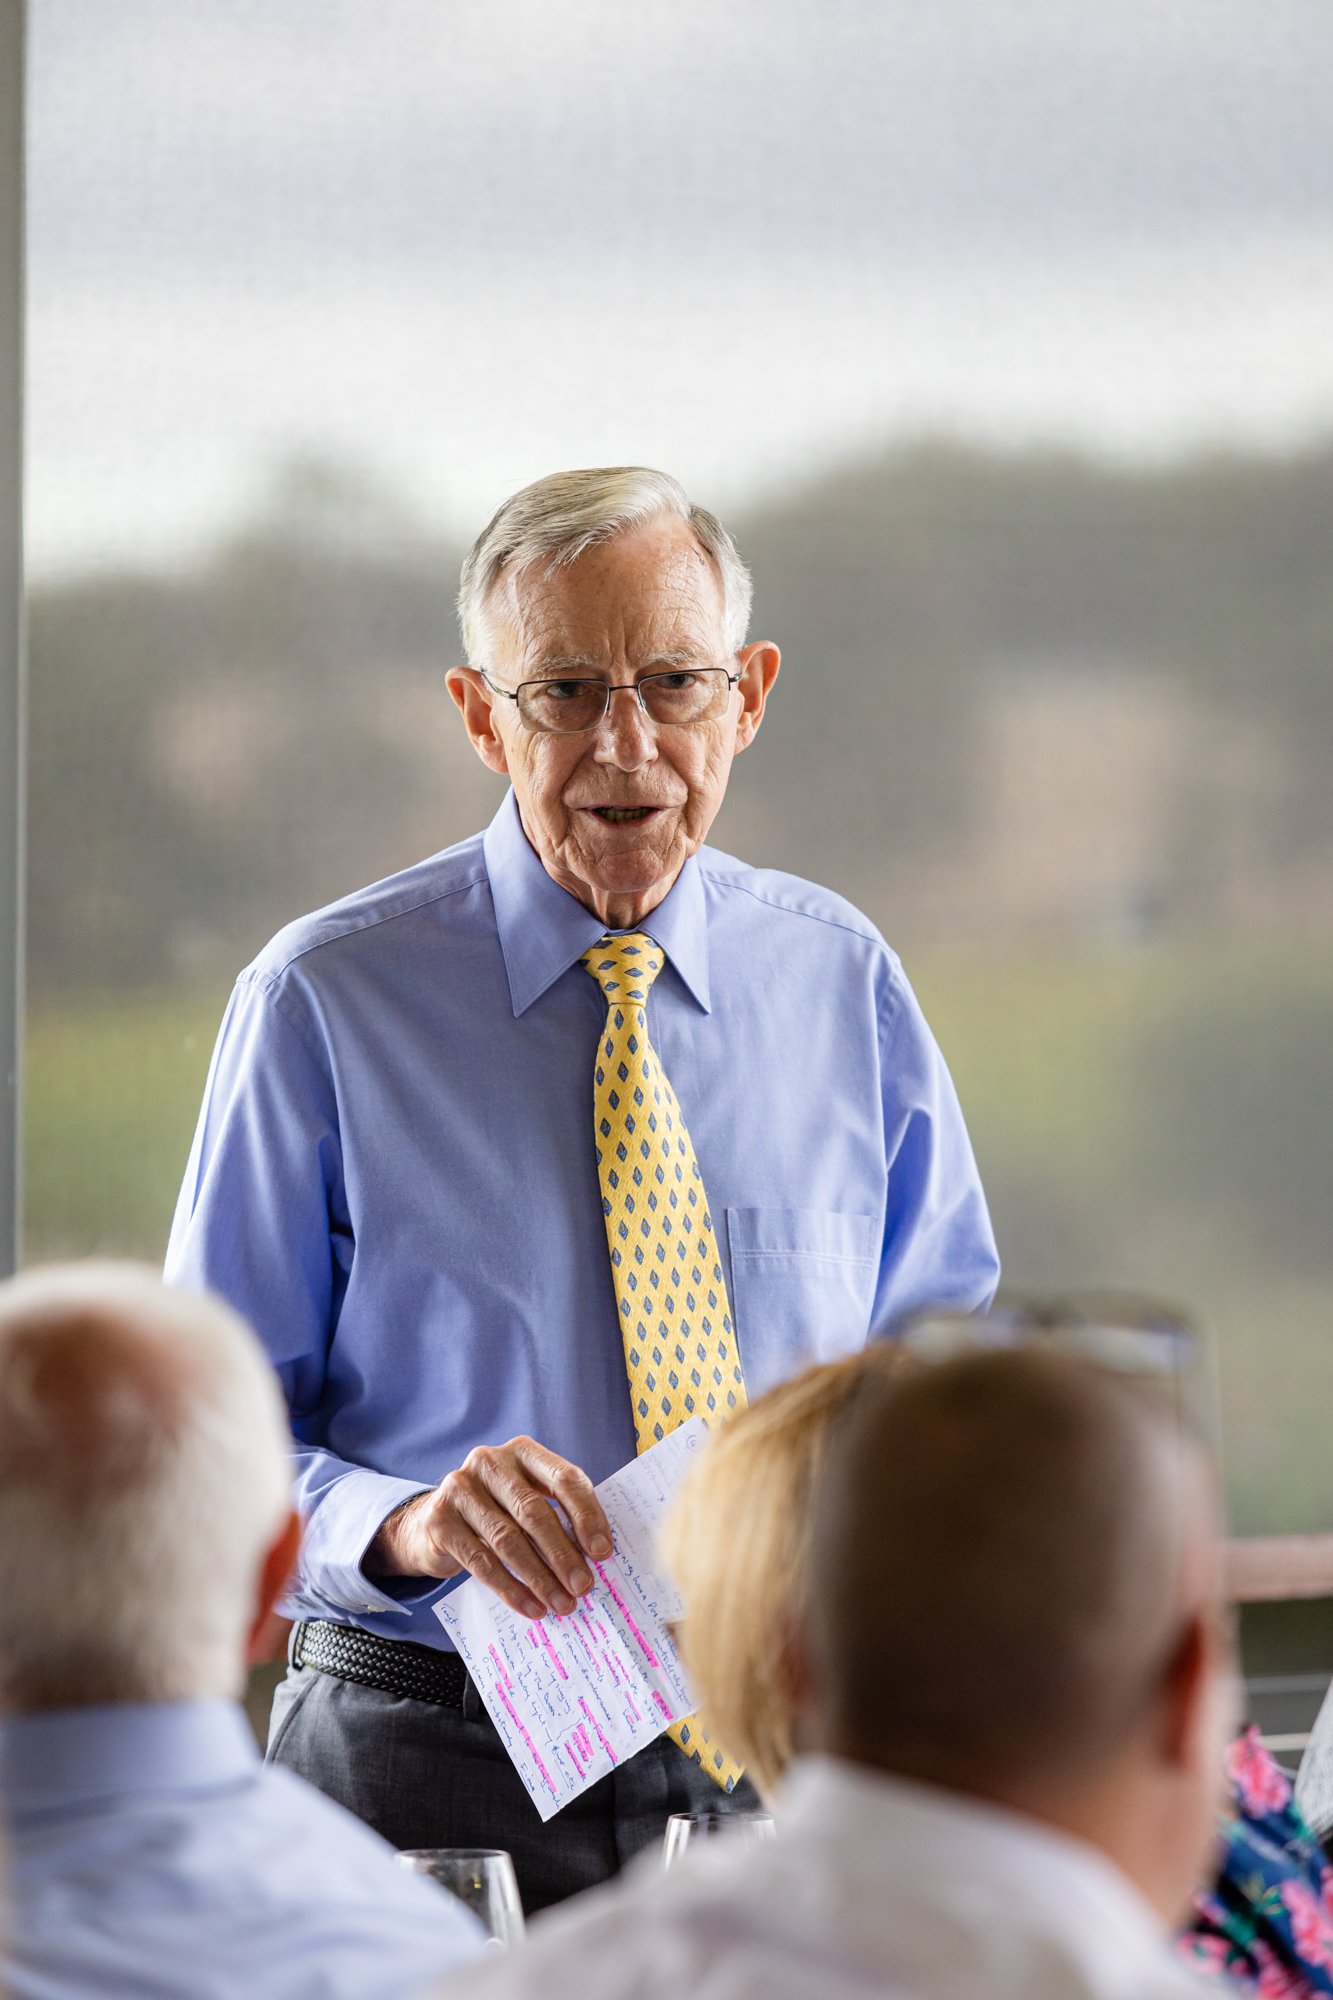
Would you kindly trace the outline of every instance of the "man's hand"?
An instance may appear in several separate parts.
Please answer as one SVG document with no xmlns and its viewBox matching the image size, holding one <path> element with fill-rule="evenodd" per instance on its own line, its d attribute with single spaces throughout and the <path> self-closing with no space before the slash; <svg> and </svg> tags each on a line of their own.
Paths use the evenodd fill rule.
<svg viewBox="0 0 1333 2000">
<path fill-rule="evenodd" d="M 594 1581 L 586 1559 L 603 1560 L 613 1552 L 610 1528 L 588 1475 L 528 1437 L 519 1436 L 500 1446 L 474 1448 L 460 1468 L 447 1475 L 434 1490 L 407 1501 L 386 1518 L 362 1564 L 369 1577 L 404 1576 L 445 1579 L 467 1569 L 511 1607 L 526 1617 L 568 1613 Z M 552 1503 L 558 1502 L 574 1531 L 572 1542 Z"/>
</svg>

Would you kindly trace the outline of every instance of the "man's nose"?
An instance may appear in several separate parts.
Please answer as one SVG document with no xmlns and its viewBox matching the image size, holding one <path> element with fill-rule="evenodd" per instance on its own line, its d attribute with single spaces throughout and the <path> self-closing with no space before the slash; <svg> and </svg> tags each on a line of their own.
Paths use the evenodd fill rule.
<svg viewBox="0 0 1333 2000">
<path fill-rule="evenodd" d="M 657 751 L 655 726 L 640 704 L 637 690 L 633 685 L 622 684 L 612 687 L 608 708 L 598 728 L 594 753 L 596 760 L 609 763 L 626 770 L 636 769 L 655 760 Z"/>
</svg>

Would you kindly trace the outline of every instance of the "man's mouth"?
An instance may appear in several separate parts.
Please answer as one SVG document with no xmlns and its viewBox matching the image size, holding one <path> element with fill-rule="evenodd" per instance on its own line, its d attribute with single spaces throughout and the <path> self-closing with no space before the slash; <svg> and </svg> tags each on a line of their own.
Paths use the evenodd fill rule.
<svg viewBox="0 0 1333 2000">
<path fill-rule="evenodd" d="M 631 823 L 643 820 L 655 814 L 660 808 L 653 806 L 620 807 L 610 806 L 595 806 L 589 809 L 605 822 L 611 824 L 620 824 Z"/>
</svg>

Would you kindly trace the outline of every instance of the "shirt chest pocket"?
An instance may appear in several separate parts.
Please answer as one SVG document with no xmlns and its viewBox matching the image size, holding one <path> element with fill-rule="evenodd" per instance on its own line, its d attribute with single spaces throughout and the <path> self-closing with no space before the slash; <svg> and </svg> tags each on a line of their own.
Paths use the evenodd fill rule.
<svg viewBox="0 0 1333 2000">
<path fill-rule="evenodd" d="M 880 1225 L 876 1217 L 833 1211 L 783 1208 L 727 1208 L 726 1219 L 731 1275 L 731 1301 L 748 1393 L 753 1398 L 810 1362 L 833 1359 L 861 1348 L 867 1335 L 878 1264 Z"/>
</svg>

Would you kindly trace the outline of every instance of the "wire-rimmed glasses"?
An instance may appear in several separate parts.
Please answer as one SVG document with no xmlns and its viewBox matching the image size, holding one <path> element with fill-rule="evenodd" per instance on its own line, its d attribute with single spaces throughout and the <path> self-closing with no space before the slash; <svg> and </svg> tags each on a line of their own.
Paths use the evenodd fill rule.
<svg viewBox="0 0 1333 2000">
<path fill-rule="evenodd" d="M 1111 1291 L 1082 1291 L 1047 1299 L 1001 1293 L 984 1316 L 931 1308 L 908 1316 L 895 1330 L 901 1348 L 924 1362 L 943 1361 L 969 1352 L 1043 1346 L 1103 1368 L 1156 1384 L 1194 1431 L 1216 1449 L 1221 1434 L 1210 1349 L 1190 1315 L 1171 1304 L 1147 1296 Z"/>
<path fill-rule="evenodd" d="M 614 683 L 591 677 L 550 677 L 527 681 L 512 690 L 498 685 L 484 669 L 479 671 L 489 691 L 515 702 L 523 724 L 536 733 L 577 734 L 595 730 L 610 710 L 612 696 L 619 691 L 635 694 L 641 711 L 659 726 L 689 726 L 716 720 L 725 712 L 731 691 L 742 676 L 722 665 L 684 667 L 646 674 L 632 682 Z"/>
</svg>

